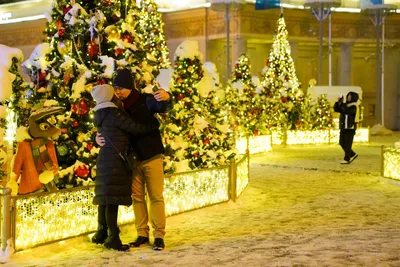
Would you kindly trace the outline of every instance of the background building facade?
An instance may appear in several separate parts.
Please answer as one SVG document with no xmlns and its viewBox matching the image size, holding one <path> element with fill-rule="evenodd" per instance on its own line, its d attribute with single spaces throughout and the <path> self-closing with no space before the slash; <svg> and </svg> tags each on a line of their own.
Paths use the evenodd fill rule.
<svg viewBox="0 0 400 267">
<path fill-rule="evenodd" d="M 332 12 L 332 85 L 348 85 L 359 86 L 363 89 L 364 125 L 371 126 L 376 123 L 375 113 L 376 95 L 376 44 L 375 28 L 370 18 L 359 13 Z M 172 63 L 175 49 L 182 41 L 190 39 L 197 40 L 206 61 L 211 61 L 215 63 L 221 76 L 221 81 L 226 81 L 226 33 L 224 13 L 216 11 L 208 7 L 201 7 L 163 13 L 165 24 L 165 33 Z M 233 10 L 230 25 L 230 61 L 233 66 L 241 53 L 246 52 L 250 58 L 254 75 L 258 75 L 264 67 L 269 54 L 277 19 L 280 15 L 280 9 L 256 11 L 253 4 L 248 3 L 239 9 Z M 309 10 L 297 9 L 284 9 L 284 15 L 289 35 L 292 56 L 294 60 L 298 78 L 306 91 L 310 79 L 318 79 L 319 31 L 319 23 Z M 384 127 L 391 129 L 400 129 L 400 14 L 396 14 L 387 18 L 385 24 L 385 97 L 384 102 L 385 118 Z M 46 18 L 40 18 L 30 21 L 0 24 L 0 43 L 21 49 L 27 59 L 36 46 L 43 41 Z M 318 85 L 328 85 L 328 26 L 326 21 L 324 27 L 323 64 L 323 81 L 318 81 Z M 7 12 L 7 6 L 1 6 L 0 12 Z M 16 10 L 14 5 L 10 10 Z M 48 9 L 51 4 L 47 3 Z"/>
</svg>

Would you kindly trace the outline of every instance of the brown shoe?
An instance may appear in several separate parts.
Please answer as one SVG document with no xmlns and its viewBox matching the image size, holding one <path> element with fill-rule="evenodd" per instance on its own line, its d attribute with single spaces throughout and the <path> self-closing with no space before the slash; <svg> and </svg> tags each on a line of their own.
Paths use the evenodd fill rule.
<svg viewBox="0 0 400 267">
<path fill-rule="evenodd" d="M 149 243 L 149 239 L 148 237 L 138 236 L 138 237 L 135 242 L 130 242 L 129 245 L 131 247 L 140 247 Z"/>
</svg>

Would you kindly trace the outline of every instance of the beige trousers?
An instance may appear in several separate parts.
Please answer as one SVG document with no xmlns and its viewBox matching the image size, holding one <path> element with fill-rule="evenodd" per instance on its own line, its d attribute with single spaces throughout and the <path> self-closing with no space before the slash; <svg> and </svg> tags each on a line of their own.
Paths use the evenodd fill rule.
<svg viewBox="0 0 400 267">
<path fill-rule="evenodd" d="M 164 186 L 164 179 L 163 156 L 160 154 L 144 161 L 137 161 L 133 163 L 133 173 L 132 194 L 136 228 L 138 236 L 149 237 L 149 228 L 148 224 L 149 218 L 149 214 L 146 202 L 146 188 L 148 193 L 150 201 L 150 219 L 154 232 L 154 238 L 163 238 L 165 234 L 166 219 L 165 212 L 165 207 L 163 194 Z"/>
</svg>

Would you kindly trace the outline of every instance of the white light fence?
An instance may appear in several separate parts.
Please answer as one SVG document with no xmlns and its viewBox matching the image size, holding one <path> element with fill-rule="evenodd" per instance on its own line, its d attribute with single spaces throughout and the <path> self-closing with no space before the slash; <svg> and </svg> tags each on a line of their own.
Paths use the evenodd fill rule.
<svg viewBox="0 0 400 267">
<path fill-rule="evenodd" d="M 46 192 L 15 196 L 10 196 L 10 188 L 5 188 L 1 198 L 1 220 L 2 224 L 1 236 L 2 248 L 5 252 L 8 239 L 12 240 L 16 250 L 27 249 L 39 245 L 89 233 L 97 230 L 97 206 L 92 204 L 94 193 L 94 186 L 86 186 L 52 192 Z M 165 176 L 165 187 L 164 194 L 167 216 L 192 210 L 227 201 L 231 199 L 234 201 L 243 192 L 249 181 L 249 155 L 247 152 L 238 162 L 232 161 L 230 165 L 214 168 L 169 175 Z M 126 207 L 120 206 L 118 221 L 120 225 L 134 222 L 134 215 L 132 207 Z"/>
<path fill-rule="evenodd" d="M 327 129 L 325 130 L 301 130 L 273 131 L 271 136 L 272 144 L 276 145 L 280 145 L 284 144 L 288 145 L 309 144 L 326 144 L 339 143 L 339 138 L 340 130 L 336 129 Z M 355 143 L 365 142 L 369 142 L 370 138 L 370 128 L 358 128 L 354 140 Z"/>
</svg>

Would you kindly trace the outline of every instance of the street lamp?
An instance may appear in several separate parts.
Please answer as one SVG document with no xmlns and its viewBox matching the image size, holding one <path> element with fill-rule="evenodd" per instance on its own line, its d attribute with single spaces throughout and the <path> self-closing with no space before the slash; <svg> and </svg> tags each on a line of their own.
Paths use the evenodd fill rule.
<svg viewBox="0 0 400 267">
<path fill-rule="evenodd" d="M 231 74 L 231 66 L 230 45 L 230 13 L 232 9 L 236 9 L 242 4 L 243 4 L 247 3 L 243 0 L 210 0 L 207 2 L 211 3 L 211 8 L 218 11 L 225 11 L 226 37 L 226 79 L 228 80 Z"/>
<path fill-rule="evenodd" d="M 384 51 L 385 33 L 385 29 L 384 24 L 386 16 L 390 15 L 396 12 L 396 6 L 388 4 L 380 4 L 376 5 L 370 5 L 362 8 L 361 10 L 362 14 L 369 16 L 372 22 L 376 28 L 376 104 L 375 115 L 379 123 L 379 116 L 381 119 L 380 125 L 384 126 Z M 383 25 L 382 26 L 382 37 L 381 60 L 381 66 L 380 63 L 380 32 L 379 26 Z M 381 90 L 378 89 L 381 85 Z M 381 112 L 381 114 L 378 113 Z"/>
<path fill-rule="evenodd" d="M 319 59 L 319 65 L 318 82 L 321 86 L 322 80 L 322 64 L 323 60 L 322 56 L 323 38 L 323 22 L 329 15 L 329 37 L 328 41 L 329 49 L 329 86 L 333 85 L 332 84 L 332 73 L 331 38 L 331 9 L 340 6 L 341 2 L 340 0 L 306 0 L 304 6 L 310 8 L 312 13 L 317 19 L 320 23 L 320 28 Z"/>
</svg>

